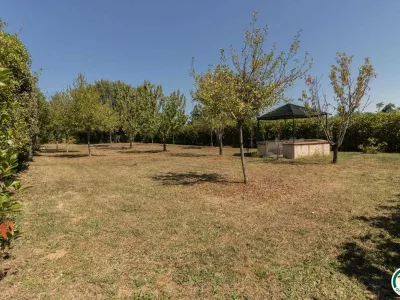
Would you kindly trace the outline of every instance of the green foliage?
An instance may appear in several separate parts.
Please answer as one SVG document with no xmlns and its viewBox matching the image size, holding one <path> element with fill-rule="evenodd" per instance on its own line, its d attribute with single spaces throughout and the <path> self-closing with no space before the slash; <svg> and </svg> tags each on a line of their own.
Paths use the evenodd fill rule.
<svg viewBox="0 0 400 300">
<path fill-rule="evenodd" d="M 185 114 L 186 99 L 184 95 L 178 90 L 173 92 L 168 96 L 162 97 L 160 108 L 161 108 L 160 117 L 160 127 L 159 132 L 161 136 L 164 143 L 164 151 L 166 150 L 165 145 L 166 140 L 171 136 L 178 134 L 187 121 L 187 118 Z"/>
<path fill-rule="evenodd" d="M 93 85 L 89 85 L 82 73 L 81 72 L 75 80 L 74 79 L 73 87 L 70 91 L 70 95 L 73 100 L 73 108 L 75 116 L 75 123 L 78 129 L 88 133 L 90 133 L 98 129 L 102 128 L 104 116 L 105 109 L 106 105 L 100 102 L 100 94 Z"/>
<path fill-rule="evenodd" d="M 162 87 L 161 85 L 156 85 L 152 84 L 148 81 L 146 81 L 137 88 L 138 94 L 138 100 L 140 108 L 139 127 L 140 134 L 144 136 L 149 137 L 152 141 L 160 129 L 160 111 L 161 101 L 164 97 Z"/>
<path fill-rule="evenodd" d="M 0 80 L 1 84 L 0 95 L 0 103 L 6 103 L 8 112 L 8 123 L 3 125 L 9 130 L 13 131 L 13 148 L 20 153 L 31 153 L 32 149 L 37 148 L 39 131 L 39 117 L 38 102 L 42 95 L 37 87 L 37 74 L 31 73 L 31 57 L 17 34 L 12 34 L 5 31 L 7 24 L 0 20 Z"/>
<path fill-rule="evenodd" d="M 59 140 L 61 137 L 61 135 L 67 135 L 71 133 L 75 130 L 77 126 L 76 115 L 74 110 L 75 106 L 74 100 L 69 93 L 65 92 L 59 92 L 54 94 L 51 98 L 49 105 L 49 109 L 50 129 L 53 133 L 56 139 Z"/>
<path fill-rule="evenodd" d="M 384 142 L 382 143 L 378 143 L 378 140 L 374 138 L 368 138 L 368 142 L 361 145 L 359 145 L 359 149 L 364 153 L 369 154 L 376 154 L 384 149 L 387 144 Z"/>
<path fill-rule="evenodd" d="M 18 154 L 13 147 L 13 131 L 8 129 L 1 132 L 0 138 L 2 142 L 2 146 L 0 152 L 0 250 L 4 250 L 5 248 L 10 246 L 11 241 L 19 235 L 19 231 L 14 228 L 13 218 L 15 213 L 19 212 L 21 205 L 14 197 L 20 188 L 20 181 L 15 178 L 15 173 L 18 166 Z M 10 117 L 8 113 L 7 106 L 3 103 L 0 107 L 0 125 L 7 123 Z"/>
<path fill-rule="evenodd" d="M 119 105 L 120 117 L 122 128 L 126 134 L 127 134 L 132 148 L 132 142 L 134 138 L 139 131 L 140 128 L 139 123 L 139 118 L 141 113 L 139 103 L 137 100 L 137 90 L 130 86 L 126 86 L 120 93 L 119 98 Z"/>
</svg>

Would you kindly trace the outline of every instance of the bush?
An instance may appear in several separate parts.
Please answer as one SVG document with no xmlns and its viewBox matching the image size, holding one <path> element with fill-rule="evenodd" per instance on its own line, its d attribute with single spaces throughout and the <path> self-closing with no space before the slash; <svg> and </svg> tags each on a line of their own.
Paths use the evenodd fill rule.
<svg viewBox="0 0 400 300">
<path fill-rule="evenodd" d="M 367 143 L 360 145 L 359 144 L 359 148 L 363 153 L 370 154 L 377 154 L 378 152 L 383 151 L 387 144 L 385 142 L 381 143 L 378 144 L 378 140 L 374 138 L 368 138 L 368 139 Z"/>
<path fill-rule="evenodd" d="M 13 148 L 12 131 L 10 130 L 5 130 L 0 136 L 0 142 L 2 146 L 2 150 L 0 150 L 0 250 L 3 251 L 6 247 L 10 247 L 11 241 L 16 238 L 19 234 L 14 225 L 14 218 L 16 213 L 20 211 L 21 205 L 14 197 L 21 187 L 20 182 L 16 177 L 16 173 L 18 166 L 18 152 Z M 4 105 L 0 107 L 0 125 L 5 125 L 1 123 L 8 120 L 8 115 L 6 106 Z"/>
</svg>

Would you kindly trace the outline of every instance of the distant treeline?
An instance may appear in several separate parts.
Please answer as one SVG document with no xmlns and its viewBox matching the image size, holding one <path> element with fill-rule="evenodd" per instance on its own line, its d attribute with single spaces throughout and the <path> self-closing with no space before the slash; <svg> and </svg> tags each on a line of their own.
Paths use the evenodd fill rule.
<svg viewBox="0 0 400 300">
<path fill-rule="evenodd" d="M 374 138 L 380 143 L 385 143 L 384 152 L 400 152 L 400 110 L 388 113 L 381 112 L 377 113 L 368 113 L 358 114 L 354 119 L 346 135 L 342 146 L 344 151 L 359 151 L 359 146 L 368 142 L 368 138 Z M 287 120 L 286 125 L 282 119 L 278 121 L 260 121 L 260 131 L 255 120 L 250 126 L 244 127 L 244 140 L 246 148 L 256 147 L 256 140 L 278 139 L 293 138 L 293 129 L 292 120 Z M 176 136 L 170 136 L 168 143 L 205 146 L 217 146 L 217 138 L 215 133 L 212 134 L 197 124 L 193 124 L 189 121 Z M 295 137 L 311 139 L 316 138 L 324 139 L 324 133 L 322 129 L 319 129 L 316 123 L 313 119 L 297 119 L 295 122 Z M 226 127 L 224 133 L 223 142 L 224 146 L 228 146 L 239 147 L 238 130 L 234 124 Z M 108 133 L 98 131 L 93 136 L 93 142 L 108 142 Z M 130 141 L 121 129 L 114 135 L 114 141 L 126 142 Z M 148 137 L 138 135 L 135 140 L 139 142 L 152 142 Z M 86 138 L 85 133 L 77 133 L 77 142 L 84 143 Z M 161 137 L 155 136 L 154 142 L 163 142 Z M 328 122 L 338 122 L 333 116 Z"/>
</svg>

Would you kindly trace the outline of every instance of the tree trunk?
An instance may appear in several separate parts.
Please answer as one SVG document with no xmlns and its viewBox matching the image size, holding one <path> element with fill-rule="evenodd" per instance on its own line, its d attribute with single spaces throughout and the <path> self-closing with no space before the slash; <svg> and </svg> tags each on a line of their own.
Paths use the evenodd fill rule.
<svg viewBox="0 0 400 300">
<path fill-rule="evenodd" d="M 248 183 L 248 179 L 247 174 L 245 161 L 243 145 L 243 124 L 241 123 L 239 123 L 240 142 L 240 150 L 241 160 L 242 168 L 244 179 L 244 183 L 246 184 Z"/>
<path fill-rule="evenodd" d="M 67 133 L 66 135 L 66 151 L 68 154 L 69 150 L 69 138 Z"/>
<path fill-rule="evenodd" d="M 88 132 L 87 135 L 88 151 L 88 155 L 90 158 L 92 154 L 91 151 L 90 136 L 90 132 Z"/>
<path fill-rule="evenodd" d="M 252 127 L 250 130 L 250 148 L 254 149 L 252 148 L 254 148 L 254 131 Z"/>
<path fill-rule="evenodd" d="M 223 153 L 223 144 L 222 137 L 222 133 L 218 133 L 219 147 L 219 155 L 222 155 Z"/>
<path fill-rule="evenodd" d="M 172 143 L 175 144 L 174 135 L 172 137 Z"/>
<path fill-rule="evenodd" d="M 56 139 L 56 150 L 58 153 L 59 150 L 58 139 Z"/>
<path fill-rule="evenodd" d="M 111 147 L 112 145 L 112 134 L 110 131 L 109 136 L 109 141 Z"/>
<path fill-rule="evenodd" d="M 338 157 L 338 146 L 336 142 L 333 146 L 333 158 L 332 163 L 335 164 L 337 163 Z"/>
<path fill-rule="evenodd" d="M 153 139 L 153 136 L 151 136 L 151 141 L 152 145 L 154 143 Z"/>
<path fill-rule="evenodd" d="M 163 151 L 167 151 L 166 146 L 166 141 L 164 137 L 163 142 Z"/>
<path fill-rule="evenodd" d="M 210 135 L 210 146 L 213 147 L 213 133 L 211 130 Z"/>
<path fill-rule="evenodd" d="M 130 135 L 129 139 L 130 143 L 130 149 L 134 148 L 133 147 L 133 139 Z"/>
</svg>

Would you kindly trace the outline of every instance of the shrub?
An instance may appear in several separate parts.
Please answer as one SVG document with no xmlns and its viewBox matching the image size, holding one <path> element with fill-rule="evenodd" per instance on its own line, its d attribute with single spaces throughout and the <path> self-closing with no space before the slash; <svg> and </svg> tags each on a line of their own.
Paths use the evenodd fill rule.
<svg viewBox="0 0 400 300">
<path fill-rule="evenodd" d="M 378 143 L 378 140 L 374 138 L 368 138 L 367 142 L 361 145 L 359 145 L 359 149 L 364 153 L 369 154 L 376 154 L 381 151 L 383 151 L 387 144 L 386 142 Z"/>
<path fill-rule="evenodd" d="M 20 211 L 21 205 L 15 198 L 15 194 L 20 190 L 20 182 L 16 177 L 16 173 L 18 165 L 18 153 L 13 149 L 12 130 L 4 130 L 0 136 L 0 141 L 2 145 L 2 150 L 0 150 L 0 250 L 4 251 L 5 248 L 10 246 L 11 241 L 16 238 L 19 234 L 14 225 L 14 218 L 16 213 Z M 4 125 L 3 122 L 7 121 L 8 117 L 6 106 L 3 104 L 0 108 L 0 125 Z"/>
</svg>

